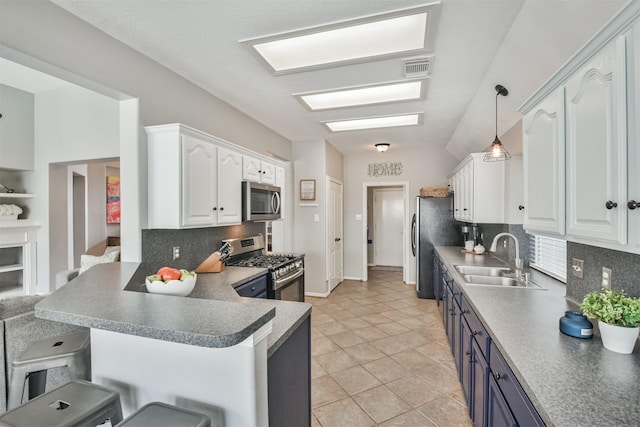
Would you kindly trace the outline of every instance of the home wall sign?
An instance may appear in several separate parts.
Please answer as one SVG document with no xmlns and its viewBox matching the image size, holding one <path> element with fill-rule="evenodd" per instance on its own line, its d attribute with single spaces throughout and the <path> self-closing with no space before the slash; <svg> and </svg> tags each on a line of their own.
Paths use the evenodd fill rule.
<svg viewBox="0 0 640 427">
<path fill-rule="evenodd" d="M 401 162 L 394 162 L 386 161 L 388 162 L 376 163 L 372 163 L 368 165 L 368 175 L 373 177 L 386 176 L 397 176 L 402 174 L 403 170 L 403 166 Z"/>
</svg>

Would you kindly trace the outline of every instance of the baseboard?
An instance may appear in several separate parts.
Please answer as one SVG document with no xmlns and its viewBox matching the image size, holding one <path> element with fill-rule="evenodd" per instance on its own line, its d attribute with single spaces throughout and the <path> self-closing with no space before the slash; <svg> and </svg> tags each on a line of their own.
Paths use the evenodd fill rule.
<svg viewBox="0 0 640 427">
<path fill-rule="evenodd" d="M 408 281 L 406 282 L 405 283 L 405 284 L 410 285 L 415 285 L 418 283 L 414 281 Z"/>
<path fill-rule="evenodd" d="M 345 277 L 347 276 L 343 277 L 343 280 L 362 281 L 362 278 L 360 277 Z"/>
<path fill-rule="evenodd" d="M 330 292 L 324 293 L 309 292 L 305 292 L 305 296 L 313 297 L 326 298 L 330 295 Z"/>
</svg>

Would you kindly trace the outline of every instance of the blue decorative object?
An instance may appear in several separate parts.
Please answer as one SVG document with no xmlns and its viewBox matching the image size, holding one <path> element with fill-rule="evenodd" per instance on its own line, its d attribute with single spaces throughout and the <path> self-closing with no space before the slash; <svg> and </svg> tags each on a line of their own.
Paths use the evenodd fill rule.
<svg viewBox="0 0 640 427">
<path fill-rule="evenodd" d="M 560 332 L 570 336 L 585 339 L 592 338 L 593 334 L 593 324 L 579 311 L 566 311 L 564 317 L 560 318 L 559 323 Z"/>
</svg>

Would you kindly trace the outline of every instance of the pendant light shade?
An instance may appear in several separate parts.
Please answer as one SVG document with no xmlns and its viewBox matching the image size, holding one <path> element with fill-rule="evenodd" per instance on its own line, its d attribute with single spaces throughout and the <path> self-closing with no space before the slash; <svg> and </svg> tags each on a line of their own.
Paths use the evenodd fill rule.
<svg viewBox="0 0 640 427">
<path fill-rule="evenodd" d="M 502 143 L 499 139 L 497 133 L 497 100 L 500 95 L 504 96 L 508 96 L 508 91 L 505 87 L 501 85 L 497 85 L 495 89 L 497 93 L 496 95 L 495 108 L 495 123 L 496 133 L 495 138 L 491 145 L 485 151 L 483 161 L 487 162 L 502 161 L 510 160 L 511 156 Z"/>
</svg>

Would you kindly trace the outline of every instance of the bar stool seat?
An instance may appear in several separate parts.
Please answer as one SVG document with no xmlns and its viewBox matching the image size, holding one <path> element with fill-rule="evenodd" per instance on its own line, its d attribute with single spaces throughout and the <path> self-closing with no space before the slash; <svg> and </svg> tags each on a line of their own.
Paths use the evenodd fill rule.
<svg viewBox="0 0 640 427">
<path fill-rule="evenodd" d="M 45 393 L 46 375 L 48 369 L 59 367 L 67 367 L 72 380 L 80 379 L 91 380 L 90 351 L 89 353 L 90 338 L 88 329 L 79 332 L 67 335 L 45 338 L 35 342 L 25 349 L 22 354 L 13 360 L 10 372 L 9 392 L 7 406 L 9 410 L 20 406 L 24 392 L 25 379 L 29 378 L 29 399 Z"/>
<path fill-rule="evenodd" d="M 210 418 L 197 412 L 159 402 L 153 402 L 144 406 L 120 423 L 115 427 L 174 427 L 178 426 L 183 427 L 210 427 Z"/>
<path fill-rule="evenodd" d="M 119 393 L 108 388 L 82 380 L 70 382 L 58 388 L 33 399 L 23 405 L 0 416 L 0 427 L 93 427 L 109 419 L 113 425 L 123 420 Z"/>
</svg>

